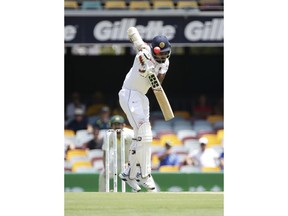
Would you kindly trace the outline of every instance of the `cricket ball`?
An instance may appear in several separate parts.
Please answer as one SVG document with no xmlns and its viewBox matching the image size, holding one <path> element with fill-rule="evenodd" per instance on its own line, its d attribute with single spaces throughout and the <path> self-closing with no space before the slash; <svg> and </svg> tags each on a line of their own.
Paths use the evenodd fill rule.
<svg viewBox="0 0 288 216">
<path fill-rule="evenodd" d="M 155 55 L 156 54 L 160 53 L 160 48 L 158 47 L 154 47 L 153 52 L 154 50 Z"/>
</svg>

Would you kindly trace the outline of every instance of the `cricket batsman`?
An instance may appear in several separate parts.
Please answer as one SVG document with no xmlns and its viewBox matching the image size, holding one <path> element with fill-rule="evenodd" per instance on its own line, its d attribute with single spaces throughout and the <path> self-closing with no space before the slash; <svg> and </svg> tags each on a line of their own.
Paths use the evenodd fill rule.
<svg viewBox="0 0 288 216">
<path fill-rule="evenodd" d="M 132 67 L 127 74 L 123 83 L 122 88 L 119 92 L 119 102 L 121 107 L 125 113 L 129 122 L 133 129 L 134 135 L 129 153 L 129 163 L 125 171 L 119 174 L 119 177 L 130 185 L 135 191 L 139 192 L 142 186 L 148 190 L 152 191 L 155 190 L 156 186 L 151 174 L 151 154 L 152 132 L 150 121 L 149 119 L 150 115 L 149 99 L 146 95 L 151 86 L 150 82 L 147 78 L 149 72 L 153 71 L 161 83 L 164 79 L 169 66 L 169 59 L 171 52 L 171 46 L 166 36 L 160 35 L 154 37 L 150 45 L 147 44 L 143 41 L 135 27 L 130 27 L 128 30 L 128 36 L 137 51 Z"/>
</svg>

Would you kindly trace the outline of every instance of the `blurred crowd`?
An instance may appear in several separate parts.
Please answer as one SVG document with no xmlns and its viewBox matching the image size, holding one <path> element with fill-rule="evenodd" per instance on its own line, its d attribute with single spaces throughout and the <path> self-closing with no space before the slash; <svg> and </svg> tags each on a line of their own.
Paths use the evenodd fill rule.
<svg viewBox="0 0 288 216">
<path fill-rule="evenodd" d="M 107 101 L 108 99 L 99 91 L 94 92 L 91 96 L 86 96 L 84 100 L 79 92 L 75 91 L 66 99 L 65 110 L 65 128 L 71 128 L 71 122 L 76 121 L 77 122 L 81 122 L 81 124 L 92 124 L 95 126 L 97 120 L 101 118 L 105 122 L 107 122 L 108 116 L 120 114 L 125 116 L 125 115 L 118 103 L 115 107 L 115 102 L 113 106 Z M 224 115 L 224 106 L 223 97 L 214 97 L 210 99 L 206 94 L 200 94 L 194 98 L 186 99 L 185 105 L 182 107 L 176 106 L 179 107 L 173 110 L 180 115 L 184 115 L 186 119 L 192 120 L 205 119 L 211 115 Z M 157 112 L 152 110 L 151 113 L 151 121 L 158 119 Z M 175 104 L 179 103 L 172 98 L 170 100 L 171 104 Z M 104 125 L 99 128 L 106 127 Z M 106 124 L 107 128 L 107 123 L 103 123 Z"/>
<path fill-rule="evenodd" d="M 202 94 L 197 97 L 188 110 L 173 110 L 175 118 L 169 121 L 164 121 L 161 111 L 151 111 L 151 120 L 153 136 L 152 151 L 152 170 L 163 172 L 202 172 L 209 171 L 218 172 L 224 170 L 224 111 L 223 96 L 211 102 L 206 94 Z M 103 168 L 103 152 L 102 148 L 106 130 L 111 128 L 111 118 L 116 115 L 123 116 L 125 123 L 125 127 L 131 129 L 125 115 L 120 107 L 110 107 L 102 93 L 97 91 L 87 100 L 82 100 L 82 95 L 78 92 L 73 92 L 65 106 L 65 123 L 64 127 L 65 135 L 64 153 L 65 167 L 65 172 L 96 172 L 100 172 Z M 85 171 L 78 169 L 75 164 L 86 166 Z"/>
</svg>

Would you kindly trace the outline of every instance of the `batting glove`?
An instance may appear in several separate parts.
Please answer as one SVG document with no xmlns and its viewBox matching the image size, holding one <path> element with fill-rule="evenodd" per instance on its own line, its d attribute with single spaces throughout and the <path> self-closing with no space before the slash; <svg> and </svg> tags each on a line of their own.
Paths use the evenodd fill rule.
<svg viewBox="0 0 288 216">
<path fill-rule="evenodd" d="M 147 77 L 147 71 L 148 67 L 147 65 L 147 61 L 150 60 L 151 56 L 149 52 L 145 49 L 144 49 L 140 51 L 137 56 L 138 61 L 140 65 L 139 71 L 141 76 L 146 77 Z"/>
</svg>

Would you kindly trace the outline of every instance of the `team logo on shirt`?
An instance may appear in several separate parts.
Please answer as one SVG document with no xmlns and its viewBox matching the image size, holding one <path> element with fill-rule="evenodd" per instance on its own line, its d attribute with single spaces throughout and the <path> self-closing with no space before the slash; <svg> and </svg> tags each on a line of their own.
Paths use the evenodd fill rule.
<svg viewBox="0 0 288 216">
<path fill-rule="evenodd" d="M 165 47 L 165 43 L 164 42 L 160 42 L 159 47 L 161 48 Z"/>
</svg>

